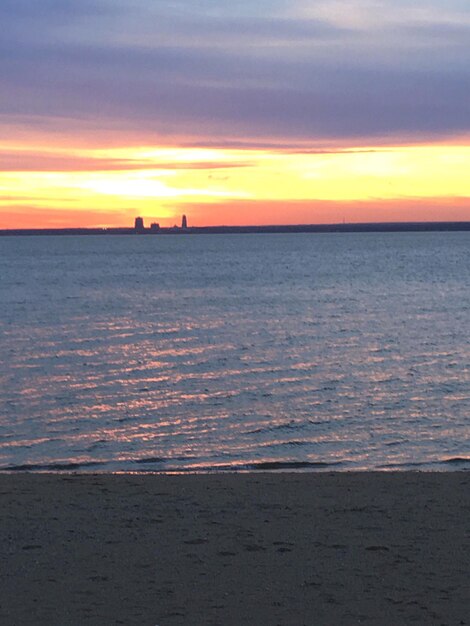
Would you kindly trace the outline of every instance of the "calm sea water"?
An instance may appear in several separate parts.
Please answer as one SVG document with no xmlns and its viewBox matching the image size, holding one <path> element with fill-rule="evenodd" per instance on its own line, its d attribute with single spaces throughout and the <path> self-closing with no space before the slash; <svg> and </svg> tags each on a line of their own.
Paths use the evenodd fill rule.
<svg viewBox="0 0 470 626">
<path fill-rule="evenodd" d="M 470 469 L 470 233 L 211 235 L 188 236 L 24 237 L 0 238 L 0 469 L 76 469 L 89 471 L 169 471 L 173 470 L 282 468 L 351 470 L 377 468 Z"/>
</svg>

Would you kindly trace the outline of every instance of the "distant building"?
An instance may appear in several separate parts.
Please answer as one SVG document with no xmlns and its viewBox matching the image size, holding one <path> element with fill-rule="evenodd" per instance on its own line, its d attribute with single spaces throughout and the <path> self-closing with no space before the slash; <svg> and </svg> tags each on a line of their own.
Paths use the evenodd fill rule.
<svg viewBox="0 0 470 626">
<path fill-rule="evenodd" d="M 134 228 L 136 232 L 144 232 L 145 229 L 143 219 L 142 217 L 136 217 L 135 219 L 135 223 Z"/>
<path fill-rule="evenodd" d="M 160 229 L 160 225 L 157 223 L 151 223 L 150 227 L 150 231 L 153 232 L 158 232 Z"/>
<path fill-rule="evenodd" d="M 181 228 L 184 230 L 188 229 L 187 228 L 187 220 L 186 215 L 183 215 L 182 218 L 182 223 Z"/>
</svg>

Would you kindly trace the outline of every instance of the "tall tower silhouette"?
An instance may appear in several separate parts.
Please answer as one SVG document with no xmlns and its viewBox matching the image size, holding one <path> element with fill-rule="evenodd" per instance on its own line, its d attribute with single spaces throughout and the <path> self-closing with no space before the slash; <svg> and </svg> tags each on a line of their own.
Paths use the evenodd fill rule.
<svg viewBox="0 0 470 626">
<path fill-rule="evenodd" d="M 136 217 L 135 219 L 135 223 L 134 228 L 136 232 L 143 232 L 144 230 L 144 225 L 143 218 L 141 217 Z"/>
<path fill-rule="evenodd" d="M 182 223 L 181 228 L 183 229 L 187 229 L 187 220 L 186 215 L 183 215 L 182 218 Z"/>
</svg>

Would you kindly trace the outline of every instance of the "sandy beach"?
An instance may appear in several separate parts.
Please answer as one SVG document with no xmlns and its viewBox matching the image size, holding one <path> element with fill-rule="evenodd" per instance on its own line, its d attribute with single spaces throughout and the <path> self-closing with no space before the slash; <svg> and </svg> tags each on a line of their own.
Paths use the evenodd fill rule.
<svg viewBox="0 0 470 626">
<path fill-rule="evenodd" d="M 456 626 L 470 624 L 469 562 L 470 474 L 464 472 L 442 473 L 405 473 L 258 474 L 166 475 L 50 475 L 29 474 L 0 476 L 1 517 L 0 624 L 4 626 L 43 625 L 54 626 L 106 625 L 179 626 L 240 625 L 293 626 L 369 624 L 378 626 L 415 624 Z"/>
</svg>

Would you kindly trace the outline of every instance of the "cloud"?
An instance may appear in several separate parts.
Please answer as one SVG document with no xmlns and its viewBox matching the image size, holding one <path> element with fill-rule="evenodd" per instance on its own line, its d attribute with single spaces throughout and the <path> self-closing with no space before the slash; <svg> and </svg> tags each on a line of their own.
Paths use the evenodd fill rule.
<svg viewBox="0 0 470 626">
<path fill-rule="evenodd" d="M 467 102 L 470 97 L 470 20 L 461 19 L 470 14 L 461 3 L 451 0 L 444 10 L 431 0 L 418 2 L 412 9 L 401 2 L 363 0 L 349 5 L 358 10 L 354 22 L 339 18 L 344 3 L 328 0 L 315 4 L 303 2 L 241 3 L 228 7 L 218 2 L 171 2 L 84 0 L 79 3 L 71 0 L 4 0 L 0 5 L 0 21 L 7 26 L 0 47 L 0 114 L 5 124 L 28 125 L 33 118 L 38 125 L 74 134 L 74 127 L 87 126 L 90 134 L 114 128 L 128 135 L 153 140 L 182 136 L 195 141 L 302 141 L 313 142 L 343 139 L 387 137 L 396 142 L 404 135 L 416 141 L 466 133 L 470 130 Z"/>
<path fill-rule="evenodd" d="M 0 151 L 0 172 L 89 172 L 147 170 L 164 170 L 168 171 L 195 170 L 219 170 L 244 168 L 252 165 L 251 161 L 174 161 L 127 159 L 72 156 L 66 153 L 60 154 L 43 151 L 36 152 L 23 150 L 17 151 Z"/>
<path fill-rule="evenodd" d="M 0 22 L 2 26 L 2 39 L 15 40 L 19 43 L 23 41 L 35 41 L 46 40 L 51 37 L 55 40 L 60 39 L 62 29 L 85 28 L 92 20 L 95 24 L 95 28 L 100 24 L 102 18 L 110 20 L 116 15 L 120 14 L 118 1 L 113 5 L 104 0 L 49 0 L 2 0 L 0 4 Z"/>
<path fill-rule="evenodd" d="M 317 0 L 314 4 L 309 0 L 295 0 L 290 4 L 289 15 L 307 19 L 320 19 L 325 20 L 335 25 L 362 31 L 375 32 L 398 25 L 404 26 L 411 22 L 443 24 L 461 24 L 470 22 L 470 18 L 467 0 L 448 0 L 444 3 L 440 0 L 396 0 L 392 1 L 388 0 Z"/>
</svg>

